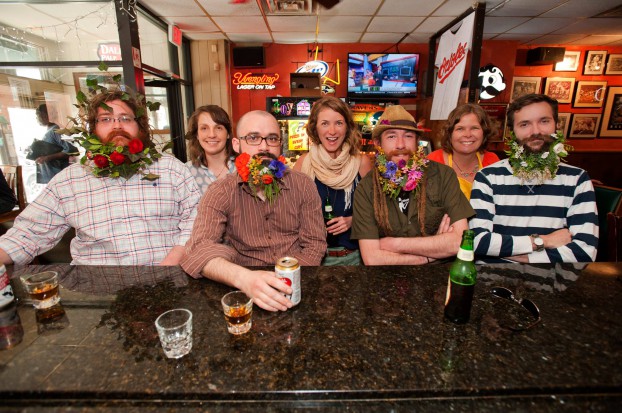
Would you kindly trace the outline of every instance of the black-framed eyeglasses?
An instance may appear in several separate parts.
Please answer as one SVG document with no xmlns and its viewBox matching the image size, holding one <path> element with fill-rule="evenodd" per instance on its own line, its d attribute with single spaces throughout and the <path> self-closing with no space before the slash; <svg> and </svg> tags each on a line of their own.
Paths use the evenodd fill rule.
<svg viewBox="0 0 622 413">
<path fill-rule="evenodd" d="M 256 146 L 260 145 L 263 140 L 265 140 L 268 146 L 280 146 L 281 142 L 280 136 L 273 134 L 264 137 L 260 135 L 256 134 L 250 134 L 248 135 L 239 137 L 239 139 L 245 140 L 249 145 Z"/>
<path fill-rule="evenodd" d="M 504 287 L 493 287 L 490 291 L 494 296 L 512 301 L 523 307 L 525 309 L 532 315 L 533 319 L 525 323 L 519 322 L 518 324 L 508 326 L 506 327 L 513 331 L 521 331 L 526 330 L 536 325 L 541 321 L 540 310 L 534 302 L 528 299 L 522 299 L 524 298 L 517 299 L 512 291 Z"/>
<path fill-rule="evenodd" d="M 137 118 L 126 115 L 123 115 L 116 118 L 111 116 L 102 116 L 97 118 L 95 122 L 100 123 L 106 125 L 110 125 L 115 123 L 116 122 L 123 125 L 127 125 L 135 121 L 136 119 Z"/>
</svg>

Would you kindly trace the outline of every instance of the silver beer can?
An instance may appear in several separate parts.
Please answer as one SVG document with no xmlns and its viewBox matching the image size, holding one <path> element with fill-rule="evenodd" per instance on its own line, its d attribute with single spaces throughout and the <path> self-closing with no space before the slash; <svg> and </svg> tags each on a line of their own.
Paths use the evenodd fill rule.
<svg viewBox="0 0 622 413">
<path fill-rule="evenodd" d="M 0 308 L 2 308 L 13 302 L 14 296 L 12 288 L 10 283 L 9 276 L 4 265 L 0 263 Z"/>
<path fill-rule="evenodd" d="M 286 295 L 287 298 L 291 300 L 294 305 L 300 304 L 301 298 L 301 273 L 300 266 L 297 259 L 292 257 L 282 257 L 276 262 L 275 269 L 276 277 L 279 278 L 289 285 L 293 290 L 292 295 Z"/>
</svg>

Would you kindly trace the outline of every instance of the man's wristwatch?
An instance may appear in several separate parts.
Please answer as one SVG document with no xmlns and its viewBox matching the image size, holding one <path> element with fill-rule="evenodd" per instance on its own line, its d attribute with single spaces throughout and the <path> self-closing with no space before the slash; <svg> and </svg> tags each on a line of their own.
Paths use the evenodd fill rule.
<svg viewBox="0 0 622 413">
<path fill-rule="evenodd" d="M 532 246 L 534 251 L 542 251 L 544 248 L 544 242 L 542 238 L 537 234 L 532 234 L 530 236 L 532 240 Z"/>
</svg>

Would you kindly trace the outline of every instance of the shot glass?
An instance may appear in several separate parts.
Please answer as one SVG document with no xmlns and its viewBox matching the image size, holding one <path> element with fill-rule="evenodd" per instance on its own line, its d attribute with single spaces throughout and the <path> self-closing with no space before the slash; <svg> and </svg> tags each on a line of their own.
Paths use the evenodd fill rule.
<svg viewBox="0 0 622 413">
<path fill-rule="evenodd" d="M 240 335 L 250 331 L 252 324 L 252 314 L 253 300 L 247 296 L 243 291 L 234 291 L 224 295 L 221 301 L 223 307 L 224 315 L 229 333 L 236 335 Z"/>
<path fill-rule="evenodd" d="M 22 276 L 21 279 L 25 289 L 33 303 L 33 306 L 37 309 L 45 309 L 56 305 L 60 300 L 58 280 L 58 273 L 54 271 L 48 271 L 40 273 L 32 274 Z"/>
<path fill-rule="evenodd" d="M 169 358 L 173 358 L 178 359 L 189 353 L 192 348 L 192 313 L 186 309 L 179 308 L 167 311 L 163 313 L 156 319 L 155 324 L 165 355 Z"/>
</svg>

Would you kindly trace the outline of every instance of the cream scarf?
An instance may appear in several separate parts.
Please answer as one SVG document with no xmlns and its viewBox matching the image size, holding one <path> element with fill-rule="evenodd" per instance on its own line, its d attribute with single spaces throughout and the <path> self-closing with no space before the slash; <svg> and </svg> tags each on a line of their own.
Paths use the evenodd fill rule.
<svg viewBox="0 0 622 413">
<path fill-rule="evenodd" d="M 348 143 L 344 142 L 342 146 L 341 153 L 333 160 L 322 145 L 311 145 L 308 155 L 304 159 L 301 170 L 304 173 L 314 180 L 316 178 L 329 187 L 335 189 L 344 189 L 346 209 L 351 206 L 353 183 L 358 174 L 361 162 L 360 156 L 353 156 L 349 154 L 350 146 Z"/>
</svg>

